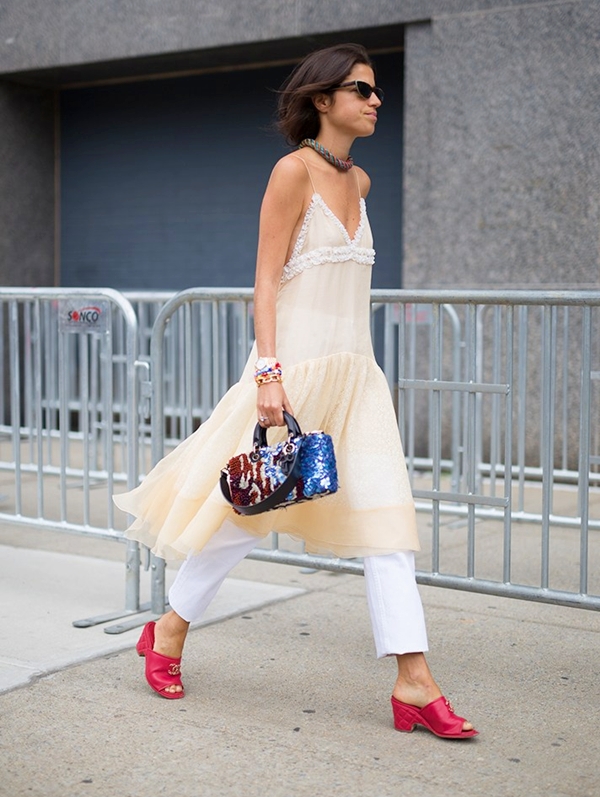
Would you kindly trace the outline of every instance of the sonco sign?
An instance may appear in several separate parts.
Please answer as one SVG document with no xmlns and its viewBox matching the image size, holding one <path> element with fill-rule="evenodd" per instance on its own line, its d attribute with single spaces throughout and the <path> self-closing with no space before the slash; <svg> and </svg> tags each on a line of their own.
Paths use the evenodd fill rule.
<svg viewBox="0 0 600 797">
<path fill-rule="evenodd" d="M 108 328 L 108 307 L 107 303 L 101 301 L 96 303 L 75 305 L 72 300 L 65 300 L 60 302 L 60 329 L 64 332 L 106 332 Z"/>
</svg>

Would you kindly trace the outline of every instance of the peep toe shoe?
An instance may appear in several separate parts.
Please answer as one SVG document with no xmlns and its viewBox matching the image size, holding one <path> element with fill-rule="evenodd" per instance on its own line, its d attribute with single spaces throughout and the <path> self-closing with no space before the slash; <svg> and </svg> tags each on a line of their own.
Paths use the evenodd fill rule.
<svg viewBox="0 0 600 797">
<path fill-rule="evenodd" d="M 150 687 L 161 696 L 167 699 L 177 699 L 185 697 L 180 672 L 181 658 L 170 658 L 154 651 L 154 634 L 155 622 L 146 623 L 136 647 L 138 655 L 145 658 L 145 677 Z M 172 692 L 166 691 L 169 686 L 182 686 L 182 692 Z"/>
<path fill-rule="evenodd" d="M 454 739 L 471 738 L 479 734 L 475 729 L 464 731 L 463 726 L 465 719 L 456 715 L 449 701 L 442 696 L 421 708 L 401 702 L 392 696 L 391 700 L 393 712 L 395 729 L 402 732 L 412 732 L 416 725 L 421 725 L 440 738 Z"/>
</svg>

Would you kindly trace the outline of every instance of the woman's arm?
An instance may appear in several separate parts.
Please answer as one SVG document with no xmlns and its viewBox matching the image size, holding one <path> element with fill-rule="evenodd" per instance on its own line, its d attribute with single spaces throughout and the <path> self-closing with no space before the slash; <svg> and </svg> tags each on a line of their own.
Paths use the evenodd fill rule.
<svg viewBox="0 0 600 797">
<path fill-rule="evenodd" d="M 305 167 L 296 158 L 288 156 L 279 161 L 274 168 L 267 186 L 261 207 L 254 298 L 254 323 L 258 357 L 277 358 L 276 343 L 276 301 L 284 265 L 289 256 L 300 225 L 308 191 L 308 177 Z M 282 409 L 293 413 L 281 383 L 272 382 L 260 386 L 257 391 L 257 406 L 258 416 L 267 418 L 263 426 L 284 426 Z"/>
</svg>

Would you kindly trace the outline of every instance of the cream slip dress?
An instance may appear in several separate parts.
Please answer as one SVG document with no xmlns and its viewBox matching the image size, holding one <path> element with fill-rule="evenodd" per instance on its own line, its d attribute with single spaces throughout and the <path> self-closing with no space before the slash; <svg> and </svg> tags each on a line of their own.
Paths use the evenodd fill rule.
<svg viewBox="0 0 600 797">
<path fill-rule="evenodd" d="M 395 412 L 386 378 L 374 359 L 370 328 L 370 283 L 375 254 L 364 199 L 360 197 L 360 223 L 353 239 L 313 186 L 313 195 L 289 261 L 284 267 L 277 302 L 277 356 L 283 367 L 285 390 L 302 431 L 325 430 L 334 441 L 340 487 L 336 494 L 251 517 L 237 516 L 223 498 L 218 484 L 221 469 L 234 454 L 250 450 L 257 418 L 254 367 L 258 353 L 254 345 L 239 383 L 231 387 L 202 426 L 155 466 L 135 490 L 114 496 L 115 505 L 137 518 L 125 534 L 149 547 L 159 558 L 176 559 L 201 550 L 226 519 L 259 538 L 274 530 L 304 540 L 307 552 L 346 557 L 359 557 L 419 549 L 415 512 Z M 285 437 L 285 429 L 268 431 L 269 443 Z"/>
</svg>

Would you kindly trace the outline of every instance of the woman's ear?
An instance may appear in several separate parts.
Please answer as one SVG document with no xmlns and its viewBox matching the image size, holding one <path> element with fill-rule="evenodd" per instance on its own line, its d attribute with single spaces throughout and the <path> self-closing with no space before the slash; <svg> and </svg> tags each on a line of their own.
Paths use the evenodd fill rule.
<svg viewBox="0 0 600 797">
<path fill-rule="evenodd" d="M 331 105 L 332 99 L 331 95 L 326 93 L 322 93 L 315 95 L 312 99 L 313 103 L 317 111 L 325 114 Z"/>
</svg>

